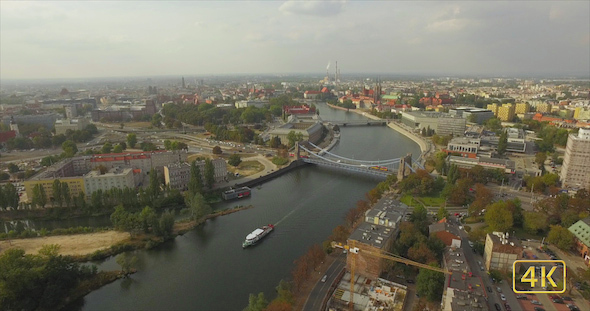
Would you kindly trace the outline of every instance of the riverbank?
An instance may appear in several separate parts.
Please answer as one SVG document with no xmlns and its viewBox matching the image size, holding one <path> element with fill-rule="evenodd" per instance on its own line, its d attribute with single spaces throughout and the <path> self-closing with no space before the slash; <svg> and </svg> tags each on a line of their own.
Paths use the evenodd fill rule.
<svg viewBox="0 0 590 311">
<path fill-rule="evenodd" d="M 347 112 L 351 110 L 356 110 L 354 109 L 350 109 L 342 107 L 336 106 L 337 105 L 332 105 L 326 102 L 326 106 L 327 105 L 332 108 L 340 110 L 347 111 Z"/>
<path fill-rule="evenodd" d="M 20 239 L 16 239 L 0 241 L 0 254 L 9 249 L 20 248 L 24 250 L 26 254 L 36 254 L 44 245 L 57 244 L 61 246 L 59 252 L 60 255 L 81 256 L 91 254 L 97 251 L 105 250 L 116 244 L 130 239 L 130 234 L 126 232 L 111 231 L 93 233 L 57 236 L 41 237 Z"/>
</svg>

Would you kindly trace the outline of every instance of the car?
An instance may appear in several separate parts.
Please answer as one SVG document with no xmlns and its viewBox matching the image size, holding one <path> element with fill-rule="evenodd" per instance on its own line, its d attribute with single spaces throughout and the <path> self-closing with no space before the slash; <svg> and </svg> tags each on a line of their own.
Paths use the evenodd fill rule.
<svg viewBox="0 0 590 311">
<path fill-rule="evenodd" d="M 405 281 L 409 284 L 413 284 L 415 282 L 413 281 L 414 280 L 408 279 Z"/>
<path fill-rule="evenodd" d="M 516 298 L 522 300 L 528 300 L 528 297 L 525 295 L 517 295 Z"/>
<path fill-rule="evenodd" d="M 502 289 L 499 287 L 497 287 L 497 289 L 498 293 L 502 293 Z"/>
<path fill-rule="evenodd" d="M 572 304 L 568 304 L 567 307 L 572 311 L 578 311 L 580 310 L 577 306 Z"/>
<path fill-rule="evenodd" d="M 327 275 L 324 275 L 321 280 L 321 282 L 326 282 L 327 278 Z"/>
<path fill-rule="evenodd" d="M 491 287 L 489 286 L 487 286 L 487 291 L 491 293 L 492 291 Z"/>
<path fill-rule="evenodd" d="M 567 296 L 562 296 L 561 298 L 565 301 L 572 301 L 572 298 Z"/>
<path fill-rule="evenodd" d="M 537 305 L 541 305 L 542 307 L 542 303 L 538 302 L 540 301 L 535 300 L 531 300 L 531 303 Z"/>
<path fill-rule="evenodd" d="M 494 303 L 496 304 L 494 305 L 496 310 L 499 311 L 501 311 L 501 308 L 499 304 L 498 303 Z"/>
<path fill-rule="evenodd" d="M 509 304 L 507 303 L 504 304 L 506 311 L 511 311 L 511 308 Z"/>
<path fill-rule="evenodd" d="M 565 304 L 564 303 L 562 299 L 552 299 L 552 302 L 561 304 Z"/>
<path fill-rule="evenodd" d="M 549 295 L 549 298 L 552 299 L 561 299 L 561 297 L 557 295 Z"/>
<path fill-rule="evenodd" d="M 506 301 L 506 298 L 504 294 L 500 294 L 500 297 L 502 301 Z"/>
<path fill-rule="evenodd" d="M 545 311 L 545 309 L 538 307 L 534 307 L 534 311 Z"/>
</svg>

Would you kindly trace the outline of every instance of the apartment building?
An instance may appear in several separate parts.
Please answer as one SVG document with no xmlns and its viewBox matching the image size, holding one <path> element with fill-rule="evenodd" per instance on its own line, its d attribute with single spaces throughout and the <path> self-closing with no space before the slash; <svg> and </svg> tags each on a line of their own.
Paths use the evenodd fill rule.
<svg viewBox="0 0 590 311">
<path fill-rule="evenodd" d="M 515 113 L 518 114 L 524 114 L 529 112 L 530 110 L 530 104 L 528 103 L 517 103 L 515 107 Z"/>
<path fill-rule="evenodd" d="M 133 169 L 129 168 L 115 167 L 102 174 L 99 170 L 91 171 L 84 176 L 85 193 L 88 199 L 93 193 L 99 190 L 107 191 L 113 188 L 125 189 L 126 188 L 135 188 L 136 184 L 135 183 Z"/>
<path fill-rule="evenodd" d="M 564 188 L 584 188 L 590 190 L 590 128 L 580 128 L 578 134 L 569 134 L 560 178 Z"/>
<path fill-rule="evenodd" d="M 524 249 L 518 239 L 510 239 L 508 235 L 500 232 L 494 232 L 491 234 L 487 234 L 484 252 L 484 265 L 487 271 L 496 270 L 507 272 L 512 272 L 514 261 L 520 258 Z M 517 270 L 518 272 L 518 265 Z"/>
<path fill-rule="evenodd" d="M 506 104 L 504 104 L 500 107 L 498 109 L 497 118 L 501 120 L 501 121 L 510 122 L 514 119 L 515 113 L 515 105 L 510 103 Z"/>
<path fill-rule="evenodd" d="M 77 119 L 68 119 L 56 120 L 55 125 L 54 123 L 55 131 L 56 135 L 64 134 L 65 135 L 68 129 L 69 130 L 74 131 L 79 130 L 83 130 L 89 124 L 90 124 L 88 119 L 84 118 L 81 118 Z"/>
<path fill-rule="evenodd" d="M 549 103 L 540 103 L 536 105 L 536 111 L 542 113 L 551 113 L 552 107 L 553 106 Z"/>
<path fill-rule="evenodd" d="M 163 168 L 165 184 L 168 185 L 172 188 L 184 191 L 188 189 L 188 185 L 190 181 L 190 171 L 191 165 L 185 162 L 181 163 L 174 163 L 164 166 Z M 214 168 L 214 174 L 215 182 L 218 183 L 227 179 L 227 164 L 225 160 L 220 158 L 211 160 Z M 205 160 L 196 162 L 199 169 L 204 183 L 205 169 Z"/>
</svg>

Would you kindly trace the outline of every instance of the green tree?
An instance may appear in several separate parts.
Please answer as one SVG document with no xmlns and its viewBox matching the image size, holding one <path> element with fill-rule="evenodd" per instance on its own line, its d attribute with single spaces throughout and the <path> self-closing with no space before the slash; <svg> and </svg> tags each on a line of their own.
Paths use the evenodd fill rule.
<svg viewBox="0 0 590 311">
<path fill-rule="evenodd" d="M 201 193 L 203 188 L 203 181 L 201 175 L 201 171 L 196 161 L 191 162 L 190 179 L 188 185 L 188 190 L 192 196 L 193 195 L 199 193 Z"/>
<path fill-rule="evenodd" d="M 242 161 L 240 156 L 237 154 L 233 154 L 229 157 L 228 162 L 229 164 L 235 167 L 239 166 Z"/>
<path fill-rule="evenodd" d="M 59 179 L 55 179 L 52 185 L 53 195 L 53 204 L 58 205 L 56 206 L 61 207 L 62 205 L 63 200 L 62 199 L 62 184 Z"/>
<path fill-rule="evenodd" d="M 106 142 L 102 147 L 101 150 L 101 152 L 106 154 L 111 153 L 112 149 L 113 148 L 111 143 L 110 142 Z"/>
<path fill-rule="evenodd" d="M 69 186 L 67 182 L 62 182 L 61 189 L 61 191 L 62 197 L 66 207 L 70 207 L 70 206 L 72 200 L 70 191 Z"/>
<path fill-rule="evenodd" d="M 151 122 L 152 125 L 158 128 L 160 128 L 162 125 L 162 117 L 159 113 L 155 113 L 152 117 Z"/>
<path fill-rule="evenodd" d="M 151 207 L 147 206 L 140 212 L 139 217 L 141 224 L 142 229 L 145 233 L 149 233 L 151 228 L 155 231 L 159 231 L 158 225 L 159 225 L 157 216 L 155 210 Z"/>
<path fill-rule="evenodd" d="M 205 162 L 204 172 L 205 182 L 209 189 L 212 189 L 213 186 L 215 181 L 215 169 L 211 159 L 206 159 Z"/>
<path fill-rule="evenodd" d="M 275 136 L 270 139 L 269 147 L 270 146 L 272 148 L 277 148 L 281 145 L 281 141 L 279 137 L 277 136 Z"/>
<path fill-rule="evenodd" d="M 523 212 L 524 216 L 524 229 L 528 232 L 532 234 L 536 234 L 540 231 L 546 230 L 548 225 L 548 218 L 546 214 L 537 212 L 527 212 Z"/>
<path fill-rule="evenodd" d="M 439 220 L 443 220 L 441 219 L 445 218 L 449 216 L 449 213 L 447 209 L 443 206 L 441 206 L 438 211 L 437 214 L 438 221 Z"/>
<path fill-rule="evenodd" d="M 5 210 L 7 207 L 11 207 L 15 208 L 18 207 L 19 200 L 19 196 L 16 187 L 11 183 L 6 183 L 3 188 L 0 185 L 0 207 L 4 208 Z"/>
<path fill-rule="evenodd" d="M 429 301 L 433 302 L 440 301 L 442 297 L 444 286 L 444 282 L 445 278 L 444 274 L 439 272 L 427 269 L 420 269 L 419 273 L 416 280 L 416 289 L 418 294 L 422 297 L 426 297 Z"/>
<path fill-rule="evenodd" d="M 166 139 L 165 141 L 164 139 L 164 146 L 166 150 L 172 150 L 172 142 L 170 140 Z"/>
<path fill-rule="evenodd" d="M 161 190 L 161 183 L 157 172 L 153 167 L 150 171 L 149 188 L 148 188 L 151 198 L 152 202 L 159 197 Z"/>
<path fill-rule="evenodd" d="M 135 133 L 131 133 L 127 135 L 127 143 L 131 148 L 135 148 L 135 146 L 137 143 L 137 137 Z"/>
<path fill-rule="evenodd" d="M 199 193 L 192 195 L 189 192 L 185 200 L 191 216 L 191 219 L 197 220 L 206 215 L 210 214 L 212 210 L 210 206 L 206 203 L 204 197 Z"/>
<path fill-rule="evenodd" d="M 268 302 L 265 297 L 263 292 L 261 292 L 257 295 L 251 294 L 249 296 L 249 302 L 248 306 L 243 310 L 245 311 L 262 311 L 267 307 L 268 303 Z"/>
<path fill-rule="evenodd" d="M 19 171 L 20 170 L 18 166 L 17 165 L 13 163 L 9 163 L 8 166 L 9 172 L 11 173 L 15 173 Z"/>
<path fill-rule="evenodd" d="M 123 273 L 128 274 L 135 270 L 138 262 L 138 258 L 134 255 L 127 253 L 129 252 L 125 252 L 121 254 L 119 254 L 116 258 L 116 262 L 121 266 Z"/>
<path fill-rule="evenodd" d="M 513 216 L 510 210 L 507 205 L 504 201 L 500 201 L 492 204 L 487 208 L 485 216 L 485 222 L 489 225 L 491 230 L 494 231 L 506 232 L 513 227 Z"/>
<path fill-rule="evenodd" d="M 122 153 L 123 151 L 123 146 L 119 144 L 117 144 L 113 149 L 113 153 Z"/>
<path fill-rule="evenodd" d="M 545 152 L 537 152 L 535 156 L 535 161 L 539 169 L 542 169 L 547 158 L 547 153 Z"/>
<path fill-rule="evenodd" d="M 73 141 L 69 140 L 67 140 L 62 143 L 62 148 L 64 152 L 64 156 L 67 157 L 73 157 L 78 151 L 78 149 L 76 145 Z"/>
<path fill-rule="evenodd" d="M 33 196 L 32 200 L 33 204 L 42 208 L 44 208 L 47 203 L 47 197 L 44 189 L 42 185 L 40 184 L 36 184 L 33 188 Z"/>
<path fill-rule="evenodd" d="M 565 251 L 569 251 L 575 244 L 574 240 L 574 236 L 568 229 L 558 225 L 552 225 L 547 237 L 547 241 L 555 245 L 559 248 Z"/>
<path fill-rule="evenodd" d="M 447 184 L 453 184 L 459 179 L 460 175 L 458 168 L 455 164 L 452 164 L 449 169 L 447 175 Z"/>
<path fill-rule="evenodd" d="M 168 236 L 172 233 L 175 221 L 174 216 L 170 211 L 165 211 L 160 217 L 158 227 L 159 232 L 155 233 L 162 236 Z"/>
<path fill-rule="evenodd" d="M 299 132 L 296 133 L 295 131 L 290 131 L 287 135 L 289 149 L 295 145 L 295 143 L 303 140 L 303 134 Z"/>
<path fill-rule="evenodd" d="M 505 154 L 507 147 L 507 133 L 506 131 L 502 131 L 501 135 L 500 133 L 500 138 L 499 138 L 497 150 L 498 154 L 502 156 Z"/>
</svg>

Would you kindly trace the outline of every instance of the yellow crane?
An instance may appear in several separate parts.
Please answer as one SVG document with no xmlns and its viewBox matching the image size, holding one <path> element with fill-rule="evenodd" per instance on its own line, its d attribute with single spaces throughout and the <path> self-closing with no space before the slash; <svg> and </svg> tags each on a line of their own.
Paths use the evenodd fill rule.
<svg viewBox="0 0 590 311">
<path fill-rule="evenodd" d="M 351 245 L 344 245 L 341 243 L 332 242 L 331 244 L 333 248 L 341 248 L 347 250 L 349 254 L 359 254 L 360 253 L 368 255 L 393 261 L 415 266 L 422 268 L 431 270 L 451 275 L 453 273 L 448 270 L 443 268 L 435 267 L 421 263 L 390 253 L 384 251 L 378 252 L 363 250 L 355 247 L 355 241 L 351 240 Z M 354 304 L 353 300 L 354 296 L 354 272 L 355 266 L 356 256 L 350 255 L 351 261 L 350 271 L 351 275 L 350 288 L 350 310 L 354 310 Z"/>
</svg>

